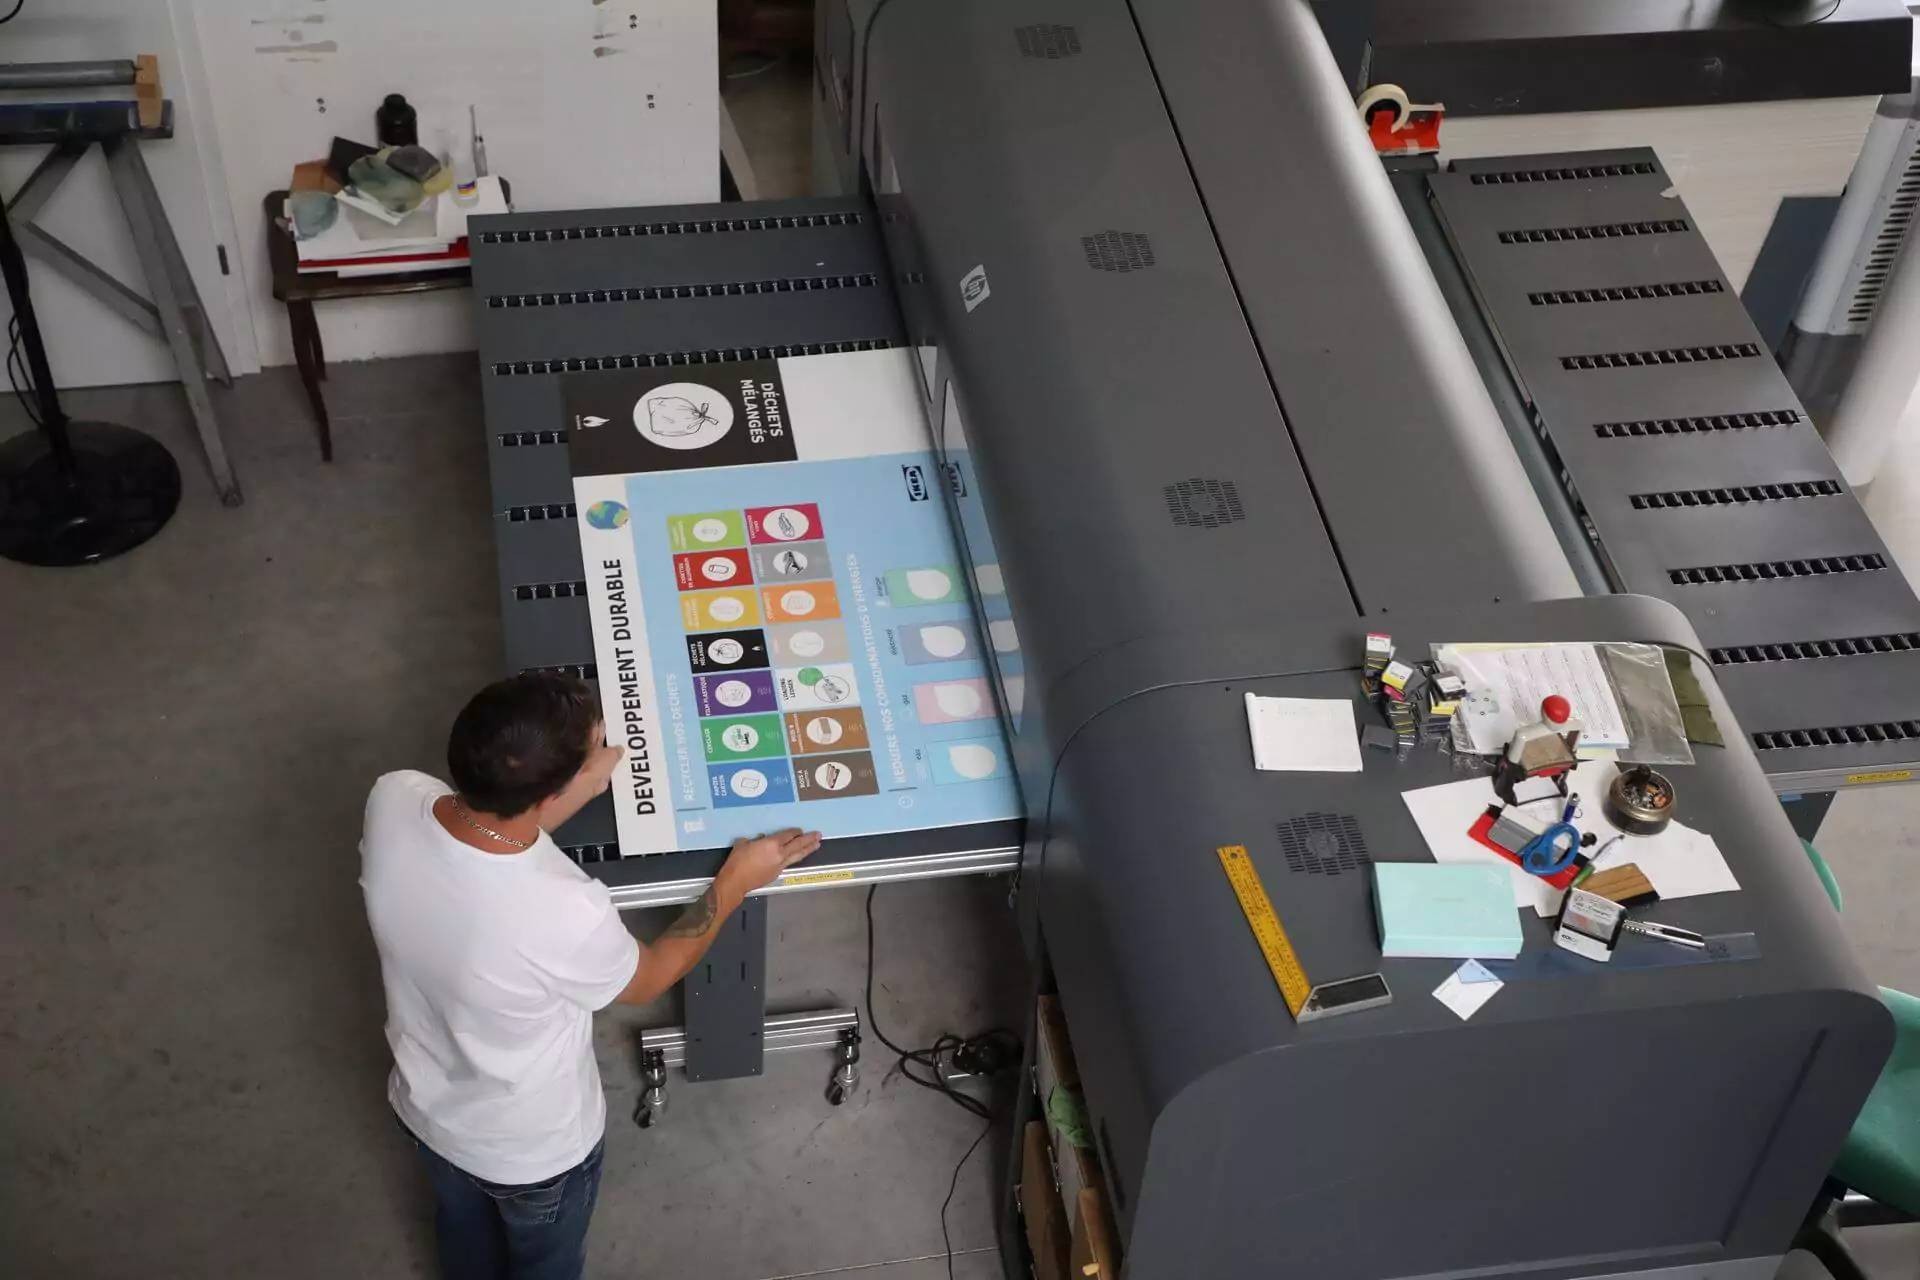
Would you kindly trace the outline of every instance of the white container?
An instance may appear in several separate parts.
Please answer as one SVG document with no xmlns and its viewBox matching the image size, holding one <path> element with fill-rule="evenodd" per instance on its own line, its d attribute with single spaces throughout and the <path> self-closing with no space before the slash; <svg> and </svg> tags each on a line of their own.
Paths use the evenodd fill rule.
<svg viewBox="0 0 1920 1280">
<path fill-rule="evenodd" d="M 470 139 L 455 136 L 450 140 L 449 161 L 452 174 L 452 193 L 455 204 L 464 207 L 471 207 L 479 202 L 478 177 Z"/>
</svg>

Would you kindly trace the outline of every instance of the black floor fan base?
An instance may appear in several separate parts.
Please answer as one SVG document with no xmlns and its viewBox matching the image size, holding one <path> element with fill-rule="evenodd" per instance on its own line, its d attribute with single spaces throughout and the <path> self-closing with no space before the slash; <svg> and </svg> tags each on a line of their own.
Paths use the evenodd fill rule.
<svg viewBox="0 0 1920 1280">
<path fill-rule="evenodd" d="M 174 514 L 181 496 L 181 473 L 171 453 L 154 438 L 138 430 L 112 423 L 69 420 L 65 425 L 76 467 L 73 484 L 63 476 L 46 435 L 37 429 L 0 442 L 0 557 L 32 566 L 65 567 L 102 561 L 123 554 L 152 538 Z"/>
</svg>

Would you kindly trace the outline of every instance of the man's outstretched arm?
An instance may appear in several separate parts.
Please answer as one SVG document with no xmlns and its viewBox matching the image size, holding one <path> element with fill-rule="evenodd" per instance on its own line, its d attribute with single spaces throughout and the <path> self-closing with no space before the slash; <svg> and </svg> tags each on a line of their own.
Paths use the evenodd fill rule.
<svg viewBox="0 0 1920 1280">
<path fill-rule="evenodd" d="M 710 947 L 722 924 L 751 892 L 772 882 L 783 871 L 820 848 L 821 835 L 790 829 L 750 841 L 737 841 L 722 868 L 700 899 L 689 906 L 651 945 L 643 945 L 633 977 L 615 1000 L 620 1003 L 642 1005 L 651 1003 L 691 971 Z"/>
</svg>

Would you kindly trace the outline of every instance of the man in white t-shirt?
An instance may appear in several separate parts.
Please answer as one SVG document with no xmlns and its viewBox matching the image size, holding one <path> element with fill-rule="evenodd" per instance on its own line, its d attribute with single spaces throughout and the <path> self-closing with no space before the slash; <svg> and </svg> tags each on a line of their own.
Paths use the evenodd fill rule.
<svg viewBox="0 0 1920 1280">
<path fill-rule="evenodd" d="M 819 847 L 820 835 L 793 830 L 737 843 L 705 895 L 648 947 L 628 934 L 606 888 L 569 861 L 547 834 L 605 789 L 622 751 L 606 745 L 593 692 L 580 680 L 530 673 L 492 684 L 474 697 L 455 720 L 447 749 L 452 788 L 420 772 L 390 773 L 376 782 L 366 807 L 361 884 L 381 963 L 394 1065 L 387 1094 L 397 1117 L 418 1143 L 436 1191 L 438 1254 L 443 1280 L 574 1280 L 582 1274 L 586 1231 L 598 1189 L 606 1109 L 592 1044 L 591 1014 L 613 1002 L 649 1004 L 700 961 L 724 920 L 744 898 Z"/>
</svg>

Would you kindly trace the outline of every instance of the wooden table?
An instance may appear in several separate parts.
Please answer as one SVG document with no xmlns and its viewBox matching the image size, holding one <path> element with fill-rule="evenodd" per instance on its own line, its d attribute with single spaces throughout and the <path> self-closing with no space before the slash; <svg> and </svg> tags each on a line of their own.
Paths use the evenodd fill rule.
<svg viewBox="0 0 1920 1280">
<path fill-rule="evenodd" d="M 468 287 L 471 283 L 470 267 L 343 278 L 336 272 L 300 274 L 296 246 L 283 211 L 289 192 L 283 189 L 269 193 L 264 200 L 272 278 L 272 296 L 286 305 L 297 363 L 314 412 L 323 461 L 332 461 L 330 423 L 321 385 L 326 378 L 324 350 L 313 304 L 322 301 L 423 293 Z"/>
</svg>

